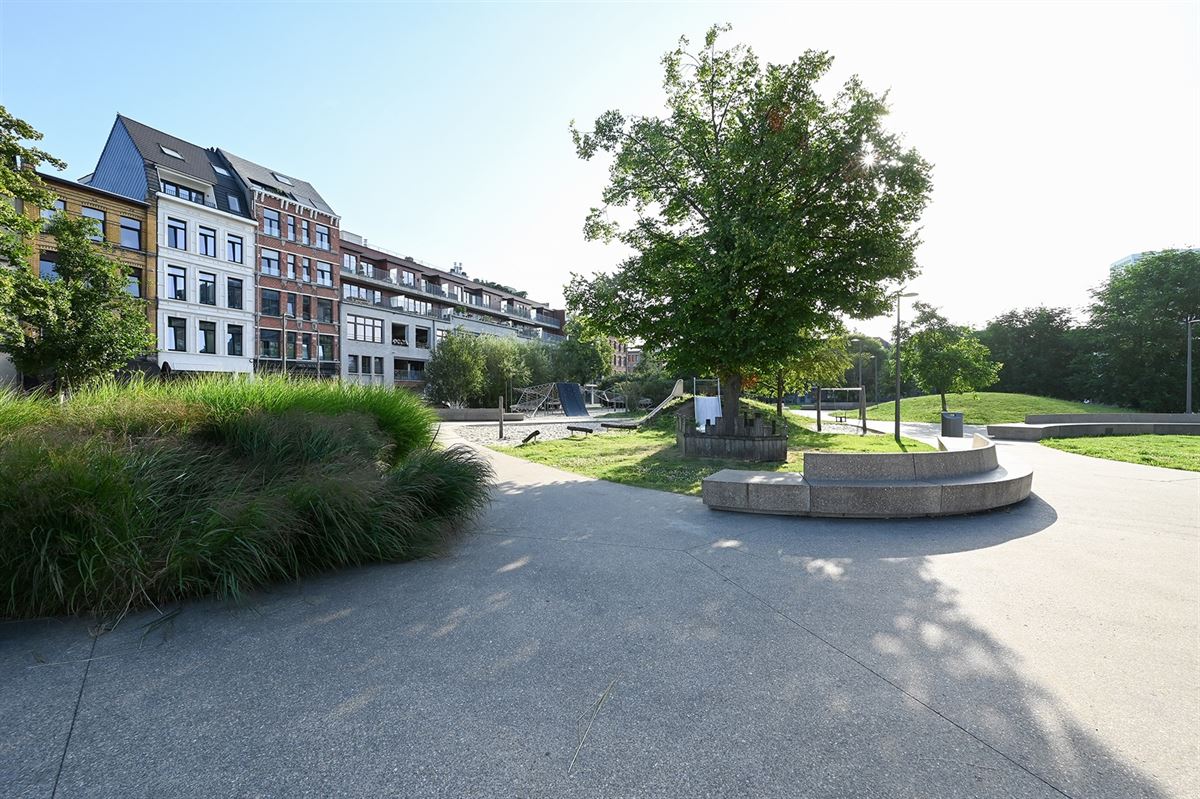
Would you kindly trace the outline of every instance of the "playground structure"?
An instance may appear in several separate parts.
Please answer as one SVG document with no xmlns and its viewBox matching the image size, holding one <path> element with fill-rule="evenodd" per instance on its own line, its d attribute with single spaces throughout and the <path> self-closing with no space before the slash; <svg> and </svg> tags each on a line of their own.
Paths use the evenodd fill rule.
<svg viewBox="0 0 1200 799">
<path fill-rule="evenodd" d="M 675 400 L 684 397 L 684 383 L 683 379 L 677 379 L 671 391 L 665 399 L 656 406 L 644 417 L 635 421 L 623 422 L 602 422 L 601 426 L 605 428 L 635 430 L 647 424 L 656 418 Z"/>
<path fill-rule="evenodd" d="M 525 414 L 532 418 L 540 412 L 549 414 L 560 410 L 566 417 L 586 417 L 590 415 L 587 410 L 580 384 L 561 382 L 542 384 L 521 389 L 519 400 L 513 405 L 513 411 Z"/>
</svg>

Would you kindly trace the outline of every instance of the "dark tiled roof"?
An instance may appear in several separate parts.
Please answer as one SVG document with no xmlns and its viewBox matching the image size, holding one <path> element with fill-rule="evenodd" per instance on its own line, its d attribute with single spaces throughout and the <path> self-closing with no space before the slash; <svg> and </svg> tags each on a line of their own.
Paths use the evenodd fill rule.
<svg viewBox="0 0 1200 799">
<path fill-rule="evenodd" d="M 271 192 L 293 200 L 333 216 L 338 216 L 310 183 L 287 173 L 279 172 L 234 155 L 224 150 L 218 150 L 247 184 L 256 185 Z M 276 176 L 284 176 L 290 183 L 281 182 Z"/>
<path fill-rule="evenodd" d="M 250 219 L 249 203 L 236 179 L 231 175 L 221 175 L 213 167 L 226 168 L 216 150 L 207 150 L 191 143 L 150 127 L 119 114 L 118 119 L 125 127 L 142 157 L 146 161 L 197 179 L 213 185 L 217 209 Z M 229 202 L 230 195 L 238 198 L 238 208 L 234 211 Z M 165 148 L 177 153 L 182 157 L 176 157 L 166 152 Z"/>
</svg>

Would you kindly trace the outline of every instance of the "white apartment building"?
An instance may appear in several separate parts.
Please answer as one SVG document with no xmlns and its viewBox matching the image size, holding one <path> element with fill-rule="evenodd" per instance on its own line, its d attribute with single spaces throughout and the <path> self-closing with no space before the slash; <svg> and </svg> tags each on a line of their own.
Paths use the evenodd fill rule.
<svg viewBox="0 0 1200 799">
<path fill-rule="evenodd" d="M 207 199 L 212 188 L 159 166 L 160 188 L 158 199 L 157 329 L 159 365 L 174 371 L 252 373 L 255 351 L 255 288 L 253 267 L 256 223 L 199 202 L 200 197 Z"/>
</svg>

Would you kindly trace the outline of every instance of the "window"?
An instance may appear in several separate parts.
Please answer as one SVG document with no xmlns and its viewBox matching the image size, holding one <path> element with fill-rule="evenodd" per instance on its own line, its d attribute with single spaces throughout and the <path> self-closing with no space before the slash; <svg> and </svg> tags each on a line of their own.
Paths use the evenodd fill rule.
<svg viewBox="0 0 1200 799">
<path fill-rule="evenodd" d="M 232 194 L 227 194 L 226 196 L 230 210 L 236 212 L 240 212 L 240 201 L 238 197 Z"/>
<path fill-rule="evenodd" d="M 261 257 L 261 270 L 265 275 L 280 276 L 280 260 L 278 251 L 263 249 Z"/>
<path fill-rule="evenodd" d="M 333 336 L 327 335 L 318 335 L 318 359 L 322 361 L 330 361 L 335 359 L 334 348 L 334 341 Z"/>
<path fill-rule="evenodd" d="M 243 280 L 236 278 L 227 278 L 227 306 L 232 309 L 243 309 Z"/>
<path fill-rule="evenodd" d="M 368 289 L 364 287 L 347 283 L 343 283 L 343 297 L 349 300 L 356 300 L 367 303 L 378 304 L 382 303 L 382 294 L 379 290 Z"/>
<path fill-rule="evenodd" d="M 310 264 L 310 259 L 305 257 L 306 258 L 302 258 L 302 273 L 301 277 L 304 282 L 311 282 L 312 278 Z"/>
<path fill-rule="evenodd" d="M 55 280 L 58 278 L 57 269 L 57 254 L 53 252 L 41 252 L 39 259 L 39 274 L 42 279 L 47 280 Z"/>
<path fill-rule="evenodd" d="M 302 321 L 311 321 L 312 316 L 311 309 L 311 299 L 308 295 L 302 296 Z"/>
<path fill-rule="evenodd" d="M 355 273 L 357 269 L 357 256 L 351 253 L 343 253 L 343 270 L 351 273 Z"/>
<path fill-rule="evenodd" d="M 214 165 L 213 166 L 214 171 L 223 176 L 230 177 L 230 173 L 224 168 L 220 166 Z"/>
<path fill-rule="evenodd" d="M 286 335 L 287 347 L 287 358 L 294 361 L 297 357 L 297 333 L 289 330 Z"/>
<path fill-rule="evenodd" d="M 198 272 L 199 301 L 201 304 L 216 305 L 216 290 L 217 284 L 216 279 L 216 275 L 212 273 Z"/>
<path fill-rule="evenodd" d="M 402 283 L 407 286 L 413 286 L 415 283 L 415 278 L 414 273 L 407 271 L 402 271 Z"/>
<path fill-rule="evenodd" d="M 294 254 L 287 254 L 286 258 L 287 262 L 287 277 L 290 279 L 295 279 L 296 275 L 295 267 L 296 263 Z"/>
<path fill-rule="evenodd" d="M 173 149 L 165 146 L 166 145 L 159 144 L 159 147 L 162 152 L 167 155 L 177 159 L 183 160 L 183 157 L 180 153 Z"/>
<path fill-rule="evenodd" d="M 186 268 L 170 265 L 167 271 L 167 299 L 187 300 L 186 281 Z"/>
<path fill-rule="evenodd" d="M 241 236 L 229 235 L 227 238 L 227 261 L 234 263 L 243 263 L 243 240 Z"/>
<path fill-rule="evenodd" d="M 122 216 L 120 218 L 120 246 L 124 248 L 139 250 L 141 249 L 141 221 Z"/>
<path fill-rule="evenodd" d="M 375 277 L 374 268 L 373 264 L 365 260 L 361 260 L 361 270 L 363 275 L 369 277 Z"/>
<path fill-rule="evenodd" d="M 281 183 L 290 186 L 294 185 L 290 179 L 278 173 L 272 173 L 276 180 Z"/>
<path fill-rule="evenodd" d="M 161 183 L 161 191 L 165 194 L 178 197 L 199 204 L 205 204 L 205 196 L 204 192 L 196 190 L 171 182 L 163 180 Z"/>
<path fill-rule="evenodd" d="M 239 356 L 243 355 L 243 327 L 239 325 L 226 325 L 226 355 Z"/>
<path fill-rule="evenodd" d="M 296 304 L 297 296 L 293 293 L 287 293 L 286 315 L 290 318 L 295 318 L 296 314 Z"/>
<path fill-rule="evenodd" d="M 42 219 L 48 224 L 54 217 L 57 213 L 61 212 L 65 213 L 66 209 L 66 205 L 64 201 L 60 199 L 54 201 L 53 208 L 42 209 L 40 213 Z M 46 225 L 44 225 L 42 230 L 45 230 Z"/>
<path fill-rule="evenodd" d="M 331 299 L 321 298 L 317 298 L 316 302 L 317 322 L 333 323 L 333 304 Z"/>
<path fill-rule="evenodd" d="M 375 374 L 380 375 L 384 375 L 384 362 L 383 358 L 378 356 L 374 358 L 375 368 Z"/>
<path fill-rule="evenodd" d="M 260 356 L 268 358 L 280 358 L 280 330 L 260 329 Z"/>
<path fill-rule="evenodd" d="M 408 297 L 396 297 L 393 301 L 393 307 L 407 311 L 411 313 L 423 315 L 433 315 L 433 305 L 429 302 Z"/>
<path fill-rule="evenodd" d="M 382 320 L 350 314 L 346 316 L 348 333 L 350 340 L 378 343 L 383 343 L 383 324 Z"/>
<path fill-rule="evenodd" d="M 264 234 L 276 237 L 280 237 L 280 215 L 278 211 L 271 209 L 264 209 L 263 214 L 263 230 Z"/>
<path fill-rule="evenodd" d="M 296 237 L 296 221 L 294 216 L 290 215 L 287 218 L 287 239 L 294 241 Z"/>
<path fill-rule="evenodd" d="M 419 348 L 426 349 L 430 349 L 430 332 L 429 328 L 415 327 L 415 346 Z"/>
<path fill-rule="evenodd" d="M 300 357 L 304 360 L 312 360 L 312 338 L 311 334 L 306 333 L 301 336 L 301 350 Z"/>
<path fill-rule="evenodd" d="M 142 297 L 141 286 L 141 271 L 135 271 L 127 276 L 126 293 L 133 297 L 138 298 Z"/>
<path fill-rule="evenodd" d="M 306 220 L 301 220 L 301 240 L 303 244 L 309 244 L 309 222 Z"/>
<path fill-rule="evenodd" d="M 166 344 L 166 349 L 170 351 L 186 352 L 186 319 L 175 317 L 167 317 Z"/>
<path fill-rule="evenodd" d="M 355 355 L 348 355 L 348 372 L 352 374 L 358 374 L 358 357 Z"/>
<path fill-rule="evenodd" d="M 329 227 L 324 225 L 316 225 L 316 247 L 325 250 L 330 250 L 331 248 Z"/>
<path fill-rule="evenodd" d="M 177 249 L 183 250 L 187 250 L 187 225 L 184 221 L 168 217 L 167 224 L 167 246 Z"/>
<path fill-rule="evenodd" d="M 332 273 L 332 264 L 317 261 L 317 283 L 320 285 L 333 286 Z"/>
<path fill-rule="evenodd" d="M 86 218 L 92 219 L 97 222 L 98 232 L 90 236 L 92 241 L 99 242 L 105 240 L 105 212 L 100 210 L 84 206 L 82 209 L 82 216 Z"/>
<path fill-rule="evenodd" d="M 216 354 L 216 323 L 209 321 L 200 321 L 198 325 L 198 350 L 200 353 L 211 354 Z"/>
<path fill-rule="evenodd" d="M 262 289 L 260 305 L 261 314 L 265 316 L 280 316 L 280 292 L 275 290 L 267 289 Z"/>
<path fill-rule="evenodd" d="M 215 258 L 217 254 L 217 245 L 216 230 L 202 226 L 198 228 L 198 237 L 200 254 Z"/>
</svg>

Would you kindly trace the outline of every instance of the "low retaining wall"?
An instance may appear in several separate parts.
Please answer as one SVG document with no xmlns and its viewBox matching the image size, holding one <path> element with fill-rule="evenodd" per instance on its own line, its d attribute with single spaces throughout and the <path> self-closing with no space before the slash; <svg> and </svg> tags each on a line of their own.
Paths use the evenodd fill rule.
<svg viewBox="0 0 1200 799">
<path fill-rule="evenodd" d="M 485 421 L 498 422 L 498 410 L 494 408 L 467 408 L 463 409 L 441 408 L 434 408 L 435 413 L 443 421 Z M 525 418 L 523 414 L 505 412 L 504 417 L 505 421 L 520 421 Z"/>
<path fill-rule="evenodd" d="M 1025 423 L 987 425 L 988 435 L 994 438 L 1008 440 L 1036 441 L 1047 438 L 1091 437 L 1125 435 L 1200 435 L 1200 414 L 1054 414 L 1050 415 L 1027 415 Z"/>
<path fill-rule="evenodd" d="M 787 444 L 786 423 L 764 418 L 761 413 L 736 419 L 732 434 L 723 431 L 719 433 L 711 424 L 702 431 L 696 429 L 693 404 L 689 401 L 682 406 L 676 415 L 676 427 L 677 441 L 681 454 L 688 457 L 730 459 L 751 462 L 785 462 L 787 458 Z"/>
<path fill-rule="evenodd" d="M 722 470 L 702 481 L 702 499 L 712 509 L 757 513 L 824 517 L 891 518 L 950 515 L 978 512 L 1011 505 L 1028 498 L 1032 487 L 1032 470 L 1023 466 L 1000 467 L 993 443 L 976 434 L 969 449 L 923 453 L 841 454 L 812 452 L 805 455 L 805 473 Z"/>
</svg>

